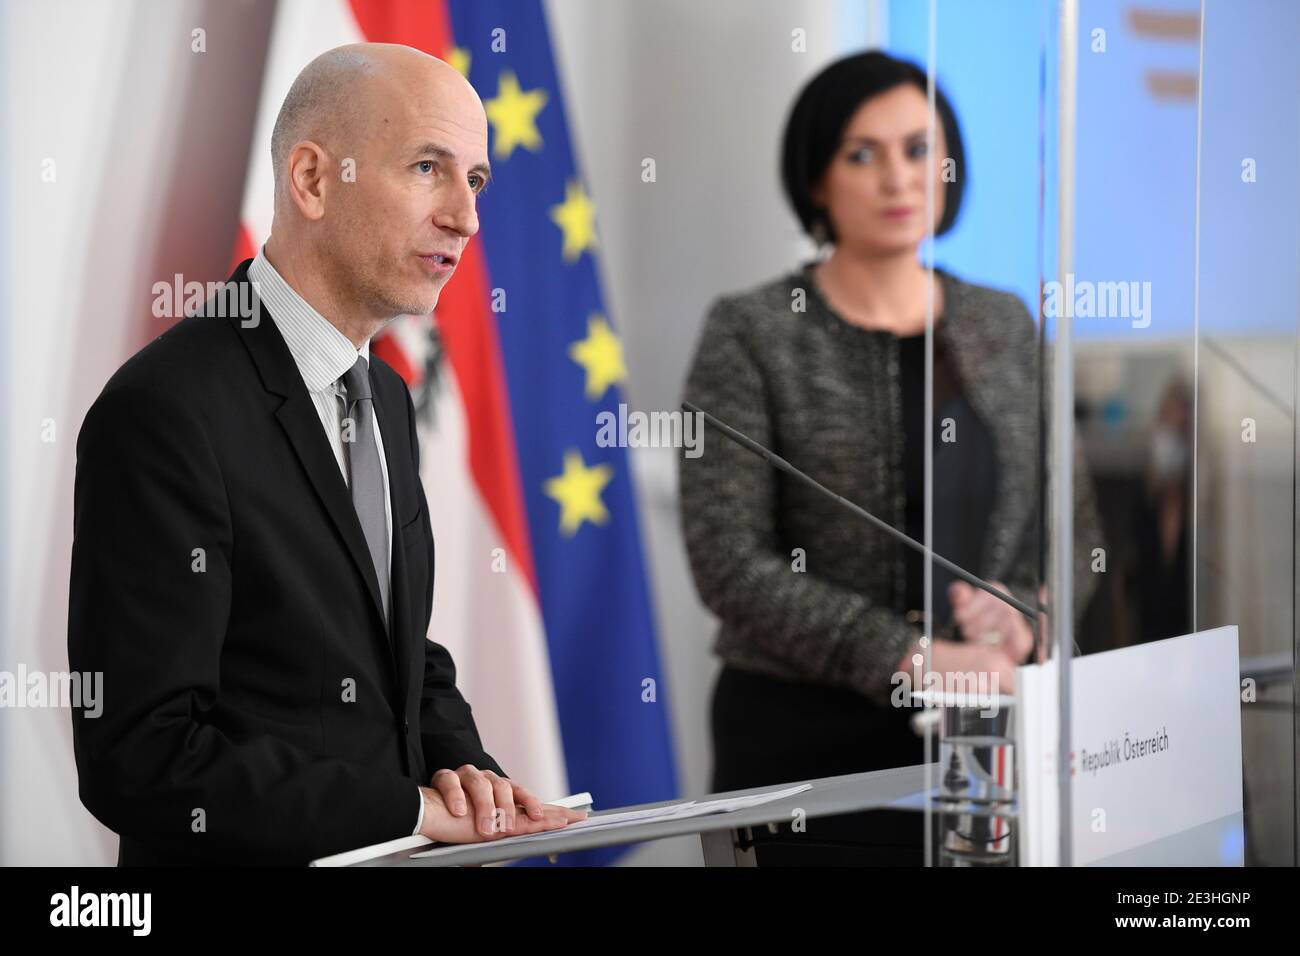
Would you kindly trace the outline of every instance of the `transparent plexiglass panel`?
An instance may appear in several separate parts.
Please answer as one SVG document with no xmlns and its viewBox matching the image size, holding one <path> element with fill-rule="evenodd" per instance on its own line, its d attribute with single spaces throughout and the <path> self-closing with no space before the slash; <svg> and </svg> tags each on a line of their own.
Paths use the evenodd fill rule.
<svg viewBox="0 0 1300 956">
<path fill-rule="evenodd" d="M 935 213 L 959 209 L 954 221 L 936 214 L 932 239 L 921 247 L 921 258 L 937 275 L 925 343 L 899 343 L 904 388 L 908 372 L 919 377 L 914 402 L 923 401 L 907 447 L 929 448 L 923 468 L 924 510 L 911 523 L 935 558 L 914 560 L 909 580 L 920 575 L 920 614 L 929 632 L 924 664 L 929 696 L 927 717 L 926 862 L 937 866 L 1006 866 L 1018 861 L 1014 667 L 1045 652 L 1034 615 L 1043 585 L 1042 538 L 1043 375 L 1041 322 L 1038 313 L 1043 262 L 1043 176 L 1046 8 L 1039 0 L 984 4 L 940 0 L 933 4 L 890 4 L 891 51 L 925 66 L 932 89 Z M 1011 605 L 980 587 L 991 584 L 1014 599 Z"/>
<path fill-rule="evenodd" d="M 1295 718 L 1296 474 L 1296 360 L 1300 250 L 1300 182 L 1294 173 L 1300 157 L 1300 65 L 1294 54 L 1300 42 L 1300 5 L 1274 0 L 1241 3 L 1207 0 L 1204 5 L 1204 64 L 1201 77 L 1198 249 L 1191 420 L 1192 508 L 1190 611 L 1196 630 L 1234 624 L 1239 632 L 1242 686 L 1241 717 L 1245 864 L 1275 866 L 1296 864 Z"/>
</svg>

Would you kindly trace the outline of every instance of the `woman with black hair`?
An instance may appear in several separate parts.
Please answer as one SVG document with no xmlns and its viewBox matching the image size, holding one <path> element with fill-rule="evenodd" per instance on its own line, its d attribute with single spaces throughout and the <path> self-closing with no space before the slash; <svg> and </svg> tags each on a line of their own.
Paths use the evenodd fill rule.
<svg viewBox="0 0 1300 956">
<path fill-rule="evenodd" d="M 928 305 L 933 302 L 933 546 L 935 551 L 1032 605 L 1039 597 L 1039 364 L 1036 324 L 1016 295 L 964 282 L 944 269 L 928 270 L 917 257 L 926 235 L 945 233 L 957 219 L 967 176 L 959 125 L 946 97 L 937 89 L 933 162 L 927 151 L 930 120 L 925 72 L 879 51 L 835 61 L 804 87 L 787 121 L 781 166 L 784 189 L 803 227 L 827 254 L 780 278 L 713 302 L 685 389 L 687 399 L 774 450 L 827 487 L 919 540 L 924 540 L 925 332 Z M 701 457 L 681 460 L 681 502 L 685 536 L 697 589 L 721 622 L 715 649 L 724 662 L 712 702 L 715 792 L 924 762 L 923 740 L 911 728 L 911 687 L 894 676 L 917 674 L 923 629 L 923 558 L 750 453 L 711 432 Z M 931 667 L 943 674 L 989 673 L 1005 694 L 1034 647 L 1031 623 L 1013 608 L 934 565 Z M 1081 615 L 1094 586 L 1087 559 L 1100 541 L 1089 481 L 1077 468 L 1075 611 Z"/>
</svg>

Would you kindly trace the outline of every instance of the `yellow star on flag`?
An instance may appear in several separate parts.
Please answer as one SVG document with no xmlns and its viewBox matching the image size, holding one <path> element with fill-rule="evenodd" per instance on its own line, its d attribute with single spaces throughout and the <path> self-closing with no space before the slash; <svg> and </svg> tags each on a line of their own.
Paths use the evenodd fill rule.
<svg viewBox="0 0 1300 956">
<path fill-rule="evenodd" d="M 585 395 L 590 400 L 598 400 L 604 395 L 610 386 L 624 382 L 626 375 L 621 342 L 602 315 L 594 314 L 588 318 L 587 338 L 572 343 L 568 351 L 569 356 L 586 370 Z"/>
<path fill-rule="evenodd" d="M 551 218 L 563 231 L 563 256 L 566 261 L 575 261 L 583 251 L 594 246 L 595 233 L 594 205 L 586 194 L 581 184 L 575 181 L 567 183 L 565 201 L 550 208 Z"/>
<path fill-rule="evenodd" d="M 604 463 L 587 468 L 580 452 L 575 449 L 565 451 L 563 473 L 546 481 L 544 485 L 544 492 L 559 503 L 561 507 L 560 531 L 567 536 L 573 536 L 585 520 L 601 526 L 609 520 L 609 514 L 600 497 L 601 492 L 612 478 L 614 469 Z"/>
<path fill-rule="evenodd" d="M 452 66 L 463 76 L 468 78 L 470 66 L 471 55 L 468 49 L 461 47 L 454 47 L 443 59 Z"/>
<path fill-rule="evenodd" d="M 485 103 L 485 112 L 493 127 L 494 137 L 493 155 L 500 159 L 508 158 L 518 145 L 535 152 L 541 147 L 542 140 L 536 126 L 536 116 L 547 103 L 547 93 L 544 89 L 522 90 L 513 71 L 505 70 L 499 76 L 497 96 Z"/>
</svg>

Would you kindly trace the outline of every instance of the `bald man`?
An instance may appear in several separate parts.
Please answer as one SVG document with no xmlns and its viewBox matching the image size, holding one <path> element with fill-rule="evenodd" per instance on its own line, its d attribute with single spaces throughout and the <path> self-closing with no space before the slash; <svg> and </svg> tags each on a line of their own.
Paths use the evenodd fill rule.
<svg viewBox="0 0 1300 956">
<path fill-rule="evenodd" d="M 434 590 L 434 541 L 420 477 L 412 401 L 402 379 L 369 350 L 370 339 L 397 315 L 431 313 L 477 225 L 476 201 L 489 176 L 485 109 L 467 81 L 453 67 L 408 47 L 362 43 L 329 51 L 308 64 L 291 87 L 273 129 L 275 204 L 272 234 L 259 254 L 238 266 L 224 291 L 136 354 L 114 374 L 88 412 L 78 438 L 68 640 L 71 669 L 103 672 L 105 703 L 98 719 L 73 711 L 73 732 L 82 802 L 120 837 L 119 864 L 299 864 L 344 850 L 419 833 L 439 841 L 471 842 L 562 827 L 584 815 L 542 803 L 485 752 L 446 648 L 426 639 Z"/>
</svg>

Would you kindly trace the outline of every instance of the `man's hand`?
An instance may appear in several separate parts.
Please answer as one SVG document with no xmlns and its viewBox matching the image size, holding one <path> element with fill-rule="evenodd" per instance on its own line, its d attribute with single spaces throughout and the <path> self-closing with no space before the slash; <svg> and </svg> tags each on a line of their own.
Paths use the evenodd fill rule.
<svg viewBox="0 0 1300 956">
<path fill-rule="evenodd" d="M 467 763 L 457 770 L 441 769 L 432 776 L 432 788 L 421 788 L 425 801 L 425 815 L 421 833 L 441 842 L 473 842 L 560 828 L 574 821 L 585 819 L 587 813 L 544 804 L 527 789 L 489 770 L 480 770 Z M 516 813 L 521 806 L 525 815 Z"/>
<path fill-rule="evenodd" d="M 967 641 L 987 644 L 999 648 L 1016 663 L 1024 663 L 1033 650 L 1033 632 L 1029 622 L 1018 610 L 990 594 L 958 580 L 949 585 L 949 595 L 953 611 L 953 618 L 962 637 Z M 1011 593 L 1004 583 L 993 581 L 991 585 L 1007 594 Z"/>
</svg>

